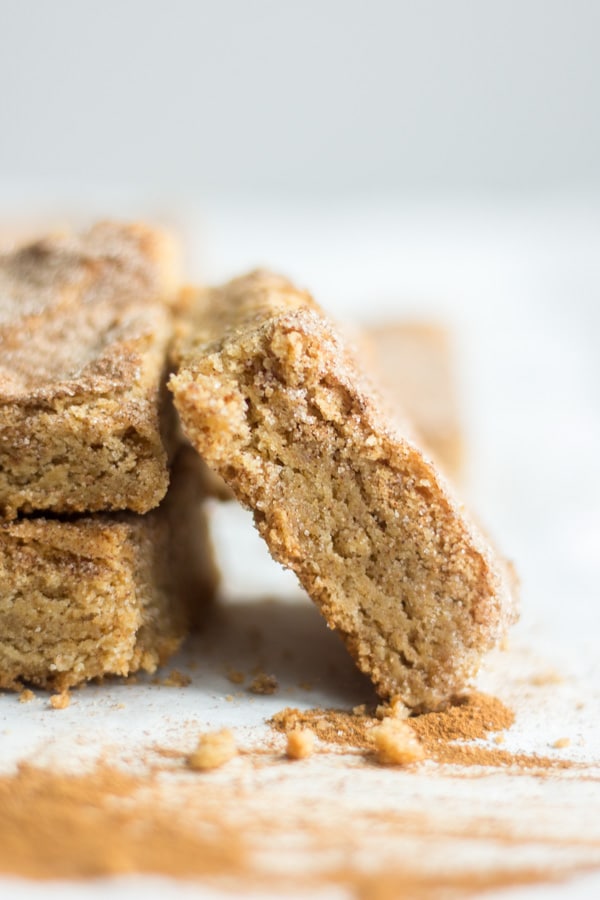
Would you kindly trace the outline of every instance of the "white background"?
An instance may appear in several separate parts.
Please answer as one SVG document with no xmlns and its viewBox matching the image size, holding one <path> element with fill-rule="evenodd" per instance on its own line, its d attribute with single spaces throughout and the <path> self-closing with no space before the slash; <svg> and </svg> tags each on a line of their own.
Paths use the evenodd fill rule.
<svg viewBox="0 0 600 900">
<path fill-rule="evenodd" d="M 91 181 L 203 198 L 207 192 L 240 196 L 406 194 L 509 192 L 587 191 L 600 187 L 600 87 L 599 64 L 600 5 L 594 0 L 307 0 L 57 0 L 0 0 L 0 170 L 6 178 L 66 180 L 78 186 Z"/>
</svg>

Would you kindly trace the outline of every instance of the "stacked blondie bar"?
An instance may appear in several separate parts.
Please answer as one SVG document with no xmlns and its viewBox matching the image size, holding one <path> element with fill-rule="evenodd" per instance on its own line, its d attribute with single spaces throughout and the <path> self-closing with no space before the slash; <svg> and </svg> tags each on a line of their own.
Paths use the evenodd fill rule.
<svg viewBox="0 0 600 900">
<path fill-rule="evenodd" d="M 167 355 L 177 309 L 179 279 L 174 248 L 166 236 L 144 226 L 105 223 L 79 236 L 53 235 L 0 257 L 0 687 L 11 688 L 25 682 L 61 690 L 93 677 L 153 670 L 178 647 L 190 619 L 212 593 L 215 577 L 200 498 L 201 483 L 194 475 L 195 464 L 177 448 L 175 419 L 166 395 Z"/>
</svg>

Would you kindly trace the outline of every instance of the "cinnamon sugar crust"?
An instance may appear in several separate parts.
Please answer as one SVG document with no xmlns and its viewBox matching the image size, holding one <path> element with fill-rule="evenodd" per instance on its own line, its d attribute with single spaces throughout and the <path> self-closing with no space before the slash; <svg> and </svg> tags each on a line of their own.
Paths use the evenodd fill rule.
<svg viewBox="0 0 600 900">
<path fill-rule="evenodd" d="M 168 486 L 167 452 L 173 425 L 164 402 L 165 358 L 172 331 L 172 317 L 168 307 L 175 301 L 177 274 L 174 251 L 167 237 L 145 226 L 102 223 L 81 235 L 54 235 L 0 256 L 0 515 L 10 519 L 18 514 L 46 510 L 59 513 L 130 509 L 141 513 L 158 505 Z"/>
<path fill-rule="evenodd" d="M 293 570 L 332 628 L 339 632 L 361 670 L 369 675 L 381 696 L 399 696 L 413 711 L 440 708 L 473 677 L 485 652 L 496 643 L 515 616 L 515 604 L 504 565 L 473 524 L 430 459 L 387 418 L 376 395 L 313 299 L 281 277 L 256 271 L 221 288 L 199 292 L 194 313 L 175 341 L 174 358 L 177 370 L 169 383 L 188 438 L 210 466 L 231 486 L 239 500 L 253 511 L 256 526 L 275 559 Z"/>
<path fill-rule="evenodd" d="M 124 675 L 140 670 L 152 672 L 177 650 L 191 623 L 197 621 L 214 593 L 216 576 L 198 484 L 196 467 L 179 458 L 169 493 L 159 508 L 143 516 L 130 513 L 100 514 L 67 520 L 40 517 L 0 523 L 0 688 L 17 689 L 24 682 L 60 691 L 87 680 L 111 674 Z"/>
</svg>

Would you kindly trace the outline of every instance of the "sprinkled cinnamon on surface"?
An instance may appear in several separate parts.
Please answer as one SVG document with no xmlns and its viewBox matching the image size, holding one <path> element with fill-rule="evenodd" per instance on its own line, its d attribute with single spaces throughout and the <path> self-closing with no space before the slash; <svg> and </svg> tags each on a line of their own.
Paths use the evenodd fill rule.
<svg viewBox="0 0 600 900">
<path fill-rule="evenodd" d="M 428 713 L 411 719 L 410 724 L 420 738 L 430 741 L 435 740 L 473 740 L 486 737 L 490 734 L 510 728 L 514 722 L 514 713 L 497 698 L 478 692 L 455 698 L 452 704 L 442 712 Z"/>
<path fill-rule="evenodd" d="M 219 731 L 206 733 L 200 737 L 197 747 L 187 758 L 187 764 L 190 769 L 203 771 L 218 768 L 231 760 L 238 753 L 233 733 L 228 729 L 223 729 Z"/>
<path fill-rule="evenodd" d="M 473 742 L 493 736 L 496 744 L 498 735 L 514 723 L 514 713 L 496 698 L 477 692 L 459 697 L 445 710 L 409 718 L 405 720 L 420 743 L 424 756 L 442 764 L 465 766 L 504 767 L 513 766 L 523 770 L 563 769 L 573 767 L 571 761 L 523 753 L 514 753 L 495 747 L 482 746 Z M 310 727 L 320 740 L 347 750 L 362 750 L 372 754 L 374 745 L 374 730 L 380 723 L 380 719 L 365 714 L 338 710 L 315 709 L 303 711 L 286 707 L 268 721 L 275 730 L 286 733 L 297 727 Z M 376 709 L 384 721 L 404 721 L 395 717 L 393 704 L 391 708 L 381 706 Z M 399 705 L 395 710 L 401 718 L 403 709 Z"/>
<path fill-rule="evenodd" d="M 320 740 L 345 748 L 372 750 L 372 741 L 368 730 L 377 724 L 377 719 L 361 714 L 356 715 L 340 710 L 315 709 L 303 711 L 293 708 L 285 708 L 278 712 L 269 720 L 269 724 L 277 731 L 287 733 L 297 728 L 310 728 Z"/>
<path fill-rule="evenodd" d="M 198 885 L 228 885 L 230 890 L 262 892 L 289 889 L 291 876 L 295 889 L 309 895 L 311 890 L 333 887 L 365 900 L 437 900 L 441 895 L 453 899 L 479 896 L 483 891 L 532 884 L 548 884 L 598 868 L 598 840 L 562 841 L 559 846 L 579 847 L 578 860 L 542 866 L 517 860 L 510 867 L 472 865 L 468 859 L 448 867 L 429 866 L 426 859 L 396 854 L 378 869 L 362 869 L 360 861 L 346 854 L 366 828 L 389 841 L 399 834 L 436 841 L 456 841 L 459 848 L 467 837 L 485 848 L 487 842 L 503 841 L 507 836 L 487 811 L 482 821 L 456 822 L 454 830 L 410 813 L 367 813 L 364 820 L 348 817 L 337 820 L 337 829 L 322 820 L 323 799 L 303 801 L 297 808 L 273 806 L 268 816 L 255 818 L 250 808 L 239 810 L 239 785 L 230 782 L 220 786 L 194 780 L 166 785 L 151 773 L 135 776 L 101 764 L 85 774 L 69 775 L 22 764 L 16 774 L 0 776 L 0 873 L 33 879 L 78 879 L 134 873 L 195 880 Z M 316 872 L 301 862 L 293 872 L 264 862 L 270 848 L 277 854 L 278 839 L 298 834 L 299 827 L 305 844 L 305 861 L 324 853 L 324 865 Z M 549 851 L 558 845 L 541 830 L 530 838 L 537 846 L 546 844 Z M 190 815 L 173 815 L 175 799 L 179 809 L 190 809 Z M 343 848 L 344 862 L 337 862 Z"/>
<path fill-rule="evenodd" d="M 138 778 L 112 768 L 100 766 L 91 772 L 79 775 L 67 775 L 22 764 L 14 776 L 0 776 L 0 872 L 34 879 L 93 878 L 105 875 L 152 873 L 181 878 L 200 877 L 241 871 L 245 863 L 239 835 L 229 831 L 222 822 L 216 822 L 211 834 L 195 833 L 181 825 L 168 806 L 161 809 L 158 799 L 142 800 L 136 796 L 139 791 L 152 788 L 152 779 L 148 776 Z"/>
</svg>

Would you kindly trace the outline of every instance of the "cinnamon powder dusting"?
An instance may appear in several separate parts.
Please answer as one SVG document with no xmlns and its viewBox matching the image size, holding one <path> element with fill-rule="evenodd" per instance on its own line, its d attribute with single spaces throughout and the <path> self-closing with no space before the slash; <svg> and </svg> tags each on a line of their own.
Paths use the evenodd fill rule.
<svg viewBox="0 0 600 900">
<path fill-rule="evenodd" d="M 248 891 L 299 889 L 309 893 L 318 888 L 334 886 L 361 900 L 432 900 L 442 896 L 454 899 L 476 896 L 487 890 L 558 881 L 576 873 L 595 869 L 593 863 L 566 864 L 554 869 L 525 866 L 503 869 L 491 866 L 483 870 L 455 869 L 440 872 L 415 860 L 389 862 L 378 871 L 364 872 L 350 859 L 344 866 L 334 864 L 312 874 L 305 865 L 293 873 L 270 869 L 253 856 L 253 847 L 274 847 L 278 838 L 300 826 L 309 854 L 357 839 L 360 823 L 351 819 L 333 831 L 303 804 L 301 820 L 295 821 L 293 809 L 273 807 L 268 818 L 253 818 L 250 810 L 237 821 L 231 811 L 239 811 L 239 789 L 234 785 L 193 792 L 195 783 L 169 784 L 167 791 L 152 774 L 134 776 L 102 764 L 86 774 L 67 775 L 22 764 L 15 775 L 0 776 L 0 873 L 36 879 L 77 879 L 137 873 L 198 881 Z M 420 836 L 423 824 L 397 814 L 375 820 L 390 838 L 396 834 Z M 438 834 L 428 826 L 428 839 L 435 841 Z M 476 828 L 472 838 L 482 840 Z"/>
<path fill-rule="evenodd" d="M 439 763 L 463 766 L 514 766 L 523 770 L 565 769 L 572 766 L 571 761 L 521 753 L 512 753 L 504 749 L 480 745 L 472 742 L 501 734 L 514 723 L 514 713 L 497 698 L 478 692 L 474 692 L 468 695 L 457 697 L 447 709 L 406 719 L 406 723 L 413 731 L 423 751 L 422 755 Z M 270 723 L 275 730 L 286 733 L 297 727 L 309 727 L 324 743 L 348 750 L 362 750 L 371 755 L 374 750 L 374 730 L 379 724 L 378 718 L 368 715 L 361 707 L 352 711 L 317 709 L 303 711 L 287 708 L 272 716 Z M 393 720 L 398 713 L 393 705 L 386 710 Z M 380 711 L 384 716 L 386 709 Z"/>
<path fill-rule="evenodd" d="M 286 800 L 279 806 L 276 768 L 273 785 L 278 801 L 269 803 L 266 817 L 253 791 L 240 791 L 240 776 L 213 781 L 211 773 L 200 779 L 189 771 L 190 757 L 171 750 L 167 757 L 176 763 L 164 769 L 146 765 L 139 776 L 101 764 L 90 772 L 75 776 L 22 763 L 15 774 L 0 776 L 0 873 L 36 879 L 76 879 L 133 873 L 163 876 L 256 891 L 294 888 L 306 892 L 332 886 L 362 900 L 428 900 L 443 896 L 454 899 L 477 896 L 488 890 L 557 881 L 595 868 L 599 845 L 595 837 L 568 838 L 559 845 L 579 847 L 579 861 L 557 863 L 555 869 L 526 865 L 478 869 L 468 866 L 439 871 L 411 856 L 398 858 L 396 839 L 427 840 L 433 848 L 447 841 L 514 842 L 501 817 L 447 824 L 421 810 L 376 810 L 357 817 L 338 811 L 334 824 L 323 819 L 324 809 L 336 810 L 324 797 L 303 797 L 299 804 Z M 547 765 L 566 766 L 570 763 L 520 755 L 472 743 L 508 729 L 514 720 L 513 712 L 492 696 L 476 693 L 458 699 L 445 711 L 406 719 L 394 704 L 381 711 L 384 722 L 359 707 L 352 713 L 336 710 L 282 710 L 271 719 L 272 728 L 288 735 L 288 759 L 311 756 L 314 732 L 319 752 L 331 752 L 327 745 L 363 753 L 367 760 L 395 764 L 418 763 L 420 757 L 467 766 L 508 765 L 542 769 Z M 288 842 L 290 834 L 302 841 L 309 859 L 321 852 L 342 853 L 348 863 L 327 863 L 321 868 L 301 865 L 293 875 L 264 864 L 267 850 L 277 855 L 278 841 Z M 361 847 L 372 831 L 396 850 L 375 872 L 364 871 L 347 850 Z M 205 769 L 216 768 L 236 754 L 232 736 L 227 730 L 203 736 L 211 759 Z M 550 851 L 557 839 L 541 831 L 528 837 L 537 847 L 546 842 Z M 273 754 L 270 765 L 286 765 L 279 754 Z M 242 759 L 266 751 L 242 751 Z"/>
</svg>

